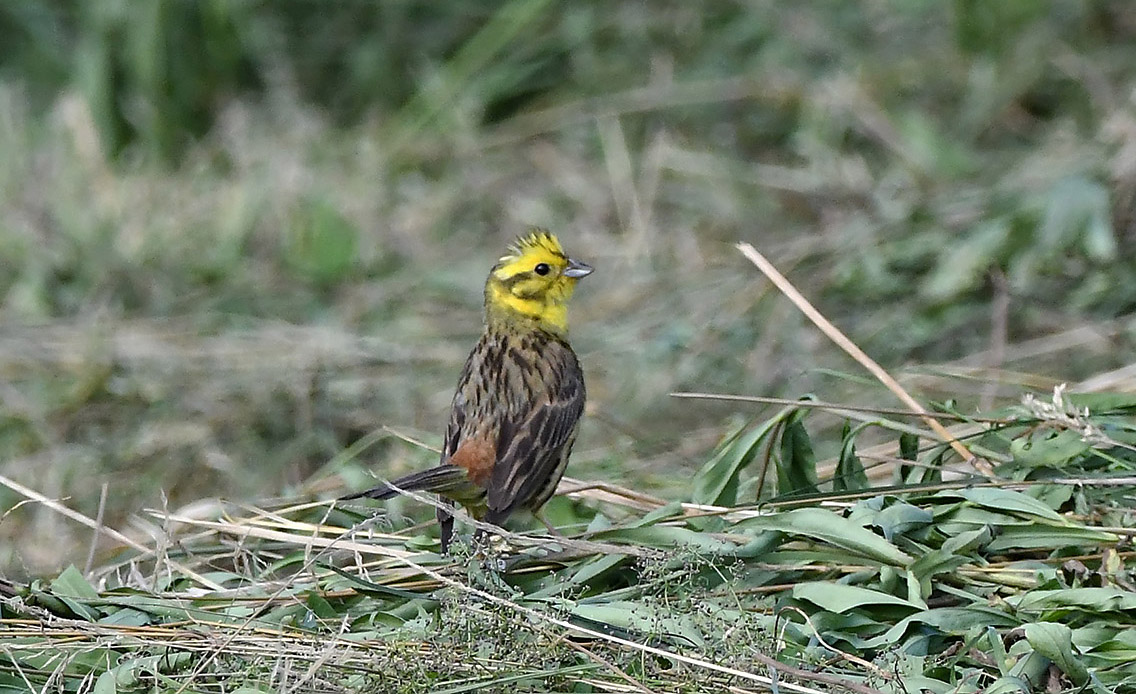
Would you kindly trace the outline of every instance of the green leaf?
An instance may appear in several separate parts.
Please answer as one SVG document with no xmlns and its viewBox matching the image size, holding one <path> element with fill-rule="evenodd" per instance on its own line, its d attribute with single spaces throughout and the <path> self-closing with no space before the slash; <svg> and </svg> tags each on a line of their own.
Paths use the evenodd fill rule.
<svg viewBox="0 0 1136 694">
<path fill-rule="evenodd" d="M 597 663 L 582 663 L 577 665 L 561 666 L 544 670 L 536 669 L 528 669 L 515 675 L 486 678 L 475 678 L 471 681 L 466 681 L 460 684 L 444 688 L 431 687 L 429 691 L 433 694 L 478 694 L 489 691 L 529 691 L 528 683 L 536 681 L 545 681 L 552 678 L 569 676 L 591 672 L 602 667 Z M 508 685 L 520 685 L 512 687 Z"/>
<path fill-rule="evenodd" d="M 1087 543 L 1096 544 L 1101 543 L 1110 544 L 1118 542 L 1119 538 L 1113 534 L 1094 529 L 1074 526 L 1064 527 L 1056 527 L 1037 525 L 1005 526 L 986 547 L 987 552 L 997 552 L 1013 549 L 1059 549 L 1072 546 L 1077 546 Z"/>
<path fill-rule="evenodd" d="M 596 623 L 635 633 L 670 639 L 679 639 L 690 645 L 700 646 L 704 644 L 704 640 L 691 613 L 685 613 L 632 601 L 614 601 L 601 603 L 582 602 L 573 607 L 571 615 Z"/>
<path fill-rule="evenodd" d="M 1115 612 L 1136 610 L 1136 593 L 1113 587 L 1104 587 L 1098 588 L 1090 587 L 1055 590 L 1037 590 L 1007 597 L 1005 601 L 1022 611 L 1038 611 L 1054 609 L 1078 609 L 1099 612 Z"/>
<path fill-rule="evenodd" d="M 855 451 L 855 437 L 866 428 L 872 425 L 872 423 L 862 423 L 854 429 L 850 429 L 850 424 L 846 421 L 843 426 L 841 450 L 832 482 L 834 491 L 853 491 L 869 488 L 869 481 L 863 465 Z"/>
<path fill-rule="evenodd" d="M 817 492 L 816 460 L 808 434 L 802 423 L 806 412 L 798 411 L 791 416 L 782 431 L 780 443 L 780 455 L 777 460 L 778 473 L 777 478 L 778 496 L 792 496 Z"/>
<path fill-rule="evenodd" d="M 319 619 L 330 620 L 336 619 L 341 614 L 318 592 L 314 590 L 308 592 L 305 602 L 308 609 Z"/>
<path fill-rule="evenodd" d="M 528 595 L 530 599 L 543 599 L 558 595 L 577 586 L 588 585 L 599 580 L 603 576 L 629 562 L 631 558 L 626 555 L 616 554 L 609 554 L 596 556 L 582 562 L 571 570 L 566 570 L 561 574 L 566 577 L 562 580 L 557 580 L 545 587 Z"/>
<path fill-rule="evenodd" d="M 96 680 L 93 690 L 94 694 L 117 694 L 117 685 L 115 675 L 113 671 L 108 670 L 101 673 Z"/>
<path fill-rule="evenodd" d="M 899 459 L 910 461 L 916 461 L 918 456 L 918 445 L 919 437 L 911 433 L 905 432 L 900 434 L 899 441 Z M 915 471 L 911 465 L 901 464 L 896 469 L 900 483 L 913 482 L 916 480 L 908 480 Z"/>
<path fill-rule="evenodd" d="M 423 597 L 417 593 L 372 582 L 347 572 L 337 567 L 320 563 L 321 567 L 331 571 L 348 581 L 354 589 L 364 593 L 371 593 L 384 596 L 388 596 L 412 600 Z"/>
<path fill-rule="evenodd" d="M 1129 413 L 1136 408 L 1136 395 L 1125 393 L 1065 393 L 1064 397 L 1078 409 L 1088 409 L 1092 415 L 1119 414 Z"/>
<path fill-rule="evenodd" d="M 903 502 L 894 502 L 876 514 L 873 524 L 881 529 L 885 537 L 890 543 L 896 535 L 902 535 L 927 526 L 934 522 L 933 514 L 928 510 Z"/>
<path fill-rule="evenodd" d="M 51 582 L 51 589 L 56 595 L 87 599 L 98 599 L 98 593 L 83 576 L 74 565 L 70 565 Z"/>
<path fill-rule="evenodd" d="M 1125 628 L 1121 630 L 1112 628 L 1114 636 L 1107 640 L 1091 643 L 1085 643 L 1082 636 L 1086 629 L 1077 629 L 1074 633 L 1074 642 L 1082 652 L 1089 652 L 1093 659 L 1109 664 L 1129 664 L 1136 661 L 1136 630 Z"/>
<path fill-rule="evenodd" d="M 1083 663 L 1073 652 L 1072 631 L 1067 625 L 1049 622 L 1037 622 L 1024 625 L 1025 637 L 1037 652 L 1048 658 L 1077 685 L 1083 685 L 1089 678 L 1089 674 Z"/>
<path fill-rule="evenodd" d="M 807 536 L 889 565 L 905 567 L 914 560 L 883 538 L 837 514 L 820 508 L 803 508 L 744 520 L 737 524 L 736 528 L 770 530 Z"/>
<path fill-rule="evenodd" d="M 1016 491 L 990 487 L 977 487 L 965 489 L 945 491 L 935 495 L 942 497 L 960 497 L 980 506 L 1000 512 L 1010 511 L 1038 517 L 1062 525 L 1069 525 L 1069 521 L 1046 505 L 1035 498 Z"/>
<path fill-rule="evenodd" d="M 927 579 L 939 574 L 951 572 L 960 567 L 969 564 L 972 560 L 967 557 L 936 549 L 919 556 L 911 566 L 911 570 L 918 579 L 922 580 Z"/>
<path fill-rule="evenodd" d="M 941 550 L 948 553 L 955 553 L 972 551 L 986 544 L 992 539 L 993 535 L 990 527 L 985 526 L 972 530 L 963 532 L 952 536 L 946 539 L 941 546 Z"/>
<path fill-rule="evenodd" d="M 794 598 L 807 601 L 834 613 L 841 614 L 858 607 L 878 605 L 889 605 L 907 607 L 915 610 L 922 609 L 921 606 L 904 599 L 885 593 L 861 587 L 831 582 L 811 581 L 795 585 L 792 592 Z"/>
<path fill-rule="evenodd" d="M 901 433 L 899 440 L 899 457 L 905 460 L 913 461 L 917 460 L 918 450 L 918 437 L 910 433 Z"/>
<path fill-rule="evenodd" d="M 101 624 L 110 624 L 122 626 L 141 626 L 151 624 L 155 621 L 155 617 L 146 612 L 137 609 L 127 608 L 109 610 L 107 615 L 97 621 Z"/>
<path fill-rule="evenodd" d="M 1047 433 L 1043 435 L 1020 437 L 1011 442 L 1010 449 L 1014 463 L 1028 467 L 1049 467 L 1060 468 L 1065 467 L 1082 454 L 1091 449 L 1091 445 L 1082 438 L 1079 432 L 1067 430 L 1056 433 Z"/>
<path fill-rule="evenodd" d="M 976 628 L 991 627 L 1003 628 L 1016 626 L 1019 621 L 999 610 L 983 607 L 953 607 L 947 608 L 924 609 L 899 621 L 885 633 L 865 643 L 865 648 L 878 648 L 899 645 L 912 624 L 923 624 L 949 635 L 963 635 Z"/>
<path fill-rule="evenodd" d="M 937 484 L 943 482 L 943 465 L 944 459 L 952 450 L 948 444 L 942 444 L 934 448 L 931 455 L 927 456 L 926 463 L 919 477 L 919 482 L 925 484 Z"/>
<path fill-rule="evenodd" d="M 752 462 L 765 439 L 792 410 L 785 410 L 775 417 L 764 422 L 760 425 L 737 433 L 727 439 L 719 448 L 717 453 L 698 471 L 693 481 L 692 502 L 700 504 L 731 507 L 735 505 L 740 473 Z"/>
</svg>

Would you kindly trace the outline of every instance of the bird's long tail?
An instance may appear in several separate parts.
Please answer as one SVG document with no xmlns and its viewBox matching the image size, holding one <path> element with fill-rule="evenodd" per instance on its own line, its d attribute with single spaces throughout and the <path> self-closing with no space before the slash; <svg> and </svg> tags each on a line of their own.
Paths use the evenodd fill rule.
<svg viewBox="0 0 1136 694">
<path fill-rule="evenodd" d="M 431 492 L 452 498 L 460 498 L 468 495 L 470 482 L 464 469 L 455 465 L 442 465 L 412 473 L 388 483 L 384 482 L 377 486 L 368 490 L 341 497 L 340 501 L 360 498 L 387 499 L 397 496 L 398 490 Z"/>
</svg>

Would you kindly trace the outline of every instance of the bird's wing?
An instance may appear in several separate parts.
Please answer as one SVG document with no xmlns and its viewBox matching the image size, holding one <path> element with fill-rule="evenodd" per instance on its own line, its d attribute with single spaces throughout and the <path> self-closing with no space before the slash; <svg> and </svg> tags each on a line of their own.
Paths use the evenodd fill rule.
<svg viewBox="0 0 1136 694">
<path fill-rule="evenodd" d="M 566 447 L 571 444 L 585 404 L 585 389 L 576 359 L 567 346 L 549 347 L 561 351 L 562 368 L 547 372 L 539 387 L 532 390 L 529 399 L 516 408 L 502 421 L 497 441 L 496 461 L 488 487 L 488 506 L 491 514 L 502 519 L 532 499 L 549 481 L 550 477 L 562 472 L 559 468 Z M 553 373 L 559 377 L 548 378 Z"/>
</svg>

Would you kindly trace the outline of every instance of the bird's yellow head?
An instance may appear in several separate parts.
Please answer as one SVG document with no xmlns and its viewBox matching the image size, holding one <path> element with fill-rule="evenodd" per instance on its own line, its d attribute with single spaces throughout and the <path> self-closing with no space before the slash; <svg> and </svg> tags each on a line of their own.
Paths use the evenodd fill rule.
<svg viewBox="0 0 1136 694">
<path fill-rule="evenodd" d="M 519 238 L 498 261 L 490 273 L 485 290 L 487 321 L 491 324 L 515 325 L 519 322 L 533 322 L 540 328 L 559 335 L 567 335 L 567 304 L 578 280 L 594 271 L 589 265 L 569 258 L 554 235 L 542 229 L 533 229 L 530 233 Z"/>
</svg>

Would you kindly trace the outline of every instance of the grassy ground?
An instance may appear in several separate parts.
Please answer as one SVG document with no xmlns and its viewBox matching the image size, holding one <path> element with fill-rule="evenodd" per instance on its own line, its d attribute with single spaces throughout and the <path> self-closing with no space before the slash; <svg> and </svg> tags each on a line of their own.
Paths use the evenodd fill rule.
<svg viewBox="0 0 1136 694">
<path fill-rule="evenodd" d="M 139 517 L 147 507 L 213 519 L 219 507 L 208 500 L 323 499 L 433 461 L 434 454 L 405 440 L 436 444 L 459 368 L 480 327 L 480 283 L 505 243 L 531 223 L 548 226 L 597 270 L 576 295 L 572 336 L 588 376 L 590 407 L 569 474 L 623 485 L 668 500 L 691 499 L 691 480 L 726 434 L 774 407 L 670 398 L 678 390 L 801 397 L 887 407 L 898 404 L 805 321 L 732 246 L 746 240 L 766 254 L 833 320 L 925 401 L 947 401 L 968 414 L 1018 401 L 1022 391 L 1084 381 L 1091 390 L 1131 389 L 1136 200 L 1136 29 L 1121 2 L 899 4 L 718 6 L 705 12 L 683 5 L 554 8 L 506 2 L 451 51 L 424 52 L 402 103 L 358 109 L 354 120 L 304 99 L 302 76 L 279 66 L 261 92 L 213 103 L 211 125 L 171 164 L 143 139 L 111 159 L 102 112 L 75 87 L 44 97 L 33 73 L 3 72 L 0 101 L 0 474 L 150 546 L 157 528 Z M 0 574 L 22 580 L 64 569 L 118 566 L 122 546 L 7 485 L 0 489 Z M 840 454 L 842 417 L 819 414 L 808 421 L 818 459 Z M 590 520 L 596 504 L 557 501 L 560 521 Z M 519 103 L 502 101 L 503 84 L 533 87 Z M 860 446 L 895 438 L 872 429 Z M 375 440 L 357 456 L 342 451 Z M 425 517 L 409 502 L 399 512 Z"/>
</svg>

